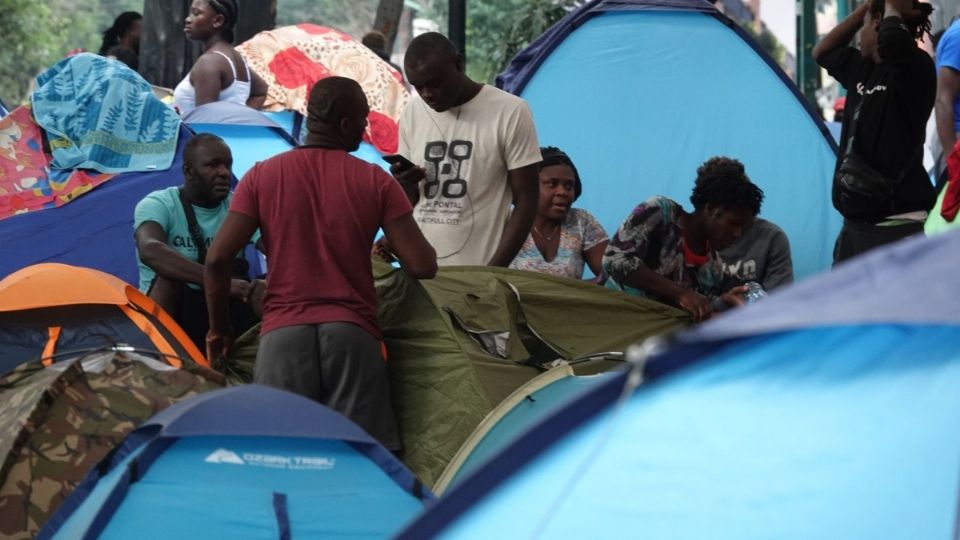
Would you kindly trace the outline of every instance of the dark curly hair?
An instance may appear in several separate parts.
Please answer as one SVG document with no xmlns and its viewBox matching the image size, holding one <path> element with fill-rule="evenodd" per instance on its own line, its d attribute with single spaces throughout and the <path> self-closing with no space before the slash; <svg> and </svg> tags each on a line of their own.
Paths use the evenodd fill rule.
<svg viewBox="0 0 960 540">
<path fill-rule="evenodd" d="M 578 199 L 582 192 L 582 183 L 577 169 L 569 156 L 557 147 L 549 146 L 540 148 L 542 160 L 539 164 L 538 171 L 546 167 L 557 165 L 565 165 L 569 166 L 573 173 L 574 177 L 574 200 Z"/>
<path fill-rule="evenodd" d="M 933 11 L 933 6 L 928 3 L 918 2 L 917 7 L 921 13 L 917 18 L 910 20 L 904 19 L 904 23 L 913 38 L 916 40 L 922 39 L 925 34 L 932 37 L 931 32 L 932 24 L 930 18 Z M 885 10 L 885 0 L 870 0 L 869 13 L 877 20 L 882 20 Z"/>
<path fill-rule="evenodd" d="M 128 11 L 120 14 L 114 21 L 113 25 L 102 33 L 102 43 L 100 48 L 98 54 L 102 56 L 106 56 L 109 50 L 113 47 L 119 44 L 121 39 L 128 30 L 138 21 L 142 20 L 141 14 L 133 11 Z"/>
<path fill-rule="evenodd" d="M 697 171 L 697 178 L 690 199 L 694 207 L 698 211 L 710 205 L 728 210 L 745 210 L 756 216 L 759 212 L 764 197 L 763 192 L 759 187 L 752 183 L 746 174 L 744 166 L 739 160 L 723 157 L 712 157 L 699 167 Z"/>
</svg>

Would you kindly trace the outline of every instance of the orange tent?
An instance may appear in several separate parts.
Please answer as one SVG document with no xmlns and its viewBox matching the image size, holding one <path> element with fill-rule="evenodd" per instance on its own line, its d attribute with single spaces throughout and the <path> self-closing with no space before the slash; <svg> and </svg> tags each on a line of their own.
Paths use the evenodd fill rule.
<svg viewBox="0 0 960 540">
<path fill-rule="evenodd" d="M 42 263 L 25 268 L 6 277 L 0 283 L 0 374 L 22 363 L 39 357 L 52 364 L 58 356 L 71 352 L 100 349 L 112 346 L 127 346 L 156 353 L 172 366 L 180 367 L 185 359 L 209 367 L 209 363 L 173 319 L 154 302 L 132 286 L 113 276 L 96 270 L 56 263 Z"/>
</svg>

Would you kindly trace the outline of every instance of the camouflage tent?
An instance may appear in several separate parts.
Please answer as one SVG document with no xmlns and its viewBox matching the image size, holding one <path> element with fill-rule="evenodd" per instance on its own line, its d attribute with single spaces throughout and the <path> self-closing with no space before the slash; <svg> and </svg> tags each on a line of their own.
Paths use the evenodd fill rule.
<svg viewBox="0 0 960 540">
<path fill-rule="evenodd" d="M 567 361 L 592 356 L 609 357 L 650 336 L 670 332 L 687 324 L 688 315 L 671 307 L 580 281 L 515 270 L 484 267 L 443 267 L 434 280 L 415 281 L 390 265 L 376 264 L 374 270 L 379 302 L 379 314 L 387 350 L 395 405 L 405 449 L 404 461 L 425 484 L 432 487 L 455 454 L 488 413 L 521 385 L 548 369 L 556 360 Z M 239 340 L 235 360 L 249 376 L 256 351 L 256 329 Z M 616 366 L 617 362 L 578 362 L 573 369 L 579 374 L 601 371 Z"/>
<path fill-rule="evenodd" d="M 0 525 L 0 538 L 11 539 L 32 538 L 47 519 L 93 466 L 97 463 L 131 431 L 148 418 L 175 402 L 222 386 L 222 377 L 210 370 L 185 360 L 181 368 L 129 351 L 105 350 L 47 364 L 39 360 L 27 363 L 0 377 Z"/>
</svg>

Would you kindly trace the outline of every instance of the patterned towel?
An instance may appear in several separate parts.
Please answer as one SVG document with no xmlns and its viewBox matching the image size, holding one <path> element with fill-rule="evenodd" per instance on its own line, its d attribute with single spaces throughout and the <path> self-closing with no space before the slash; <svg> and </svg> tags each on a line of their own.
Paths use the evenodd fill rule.
<svg viewBox="0 0 960 540">
<path fill-rule="evenodd" d="M 30 106 L 26 105 L 14 110 L 0 120 L 0 220 L 21 213 L 61 206 L 112 178 L 115 175 L 83 170 L 49 170 L 50 156 L 42 150 L 42 131 L 32 118 Z"/>
<path fill-rule="evenodd" d="M 37 78 L 38 89 L 30 96 L 35 120 L 47 133 L 53 158 L 50 167 L 58 169 L 86 168 L 104 172 L 150 171 L 169 168 L 174 158 L 180 121 L 177 114 L 155 97 L 149 84 L 123 63 L 88 53 L 82 53 L 60 61 Z"/>
<path fill-rule="evenodd" d="M 357 40 L 335 29 L 311 24 L 300 24 L 262 32 L 237 47 L 249 66 L 268 83 L 268 92 L 265 109 L 275 111 L 284 109 L 297 111 L 305 116 L 309 92 L 315 82 L 329 76 L 342 76 L 356 80 L 364 90 L 371 110 L 364 139 L 383 153 L 396 153 L 398 141 L 398 120 L 409 98 L 400 73 Z"/>
</svg>

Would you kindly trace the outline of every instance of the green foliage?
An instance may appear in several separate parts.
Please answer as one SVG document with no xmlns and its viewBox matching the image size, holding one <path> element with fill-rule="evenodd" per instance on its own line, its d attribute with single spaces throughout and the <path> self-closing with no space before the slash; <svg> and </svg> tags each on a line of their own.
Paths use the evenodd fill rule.
<svg viewBox="0 0 960 540">
<path fill-rule="evenodd" d="M 741 27 L 749 33 L 760 45 L 777 63 L 782 69 L 787 70 L 789 66 L 786 66 L 787 52 L 785 48 L 768 28 L 764 25 L 758 34 L 754 29 L 752 23 L 739 23 Z"/>
<path fill-rule="evenodd" d="M 342 0 L 277 0 L 277 25 L 282 26 L 307 22 L 336 28 L 346 33 L 359 38 L 371 29 L 375 18 L 378 0 L 350 0 L 346 2 Z"/>
<path fill-rule="evenodd" d="M 28 88 L 32 79 L 43 70 L 63 58 L 66 53 L 77 48 L 95 52 L 99 50 L 102 31 L 111 25 L 115 16 L 124 11 L 142 11 L 143 0 L 45 0 L 0 0 L 0 35 L 4 44 L 0 49 L 0 96 L 8 106 L 14 106 L 26 100 Z"/>
<path fill-rule="evenodd" d="M 490 0 L 483 2 L 467 2 L 466 40 L 467 72 L 475 81 L 492 82 L 496 75 L 502 71 L 513 57 L 552 25 L 561 19 L 574 6 L 582 2 L 575 0 Z M 438 24 L 442 32 L 446 33 L 448 0 L 426 0 L 422 2 L 425 11 L 418 15 L 433 20 Z"/>
</svg>

